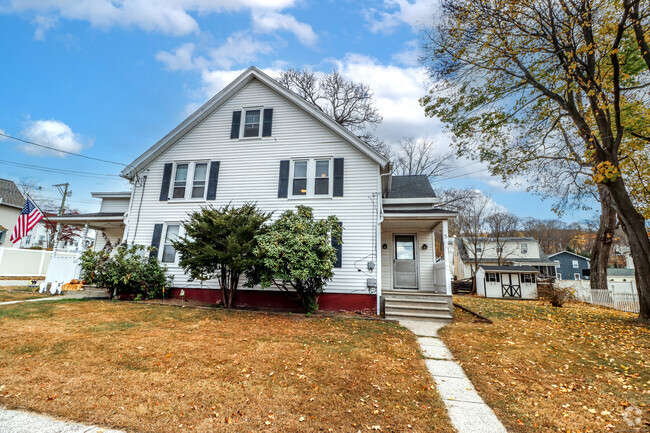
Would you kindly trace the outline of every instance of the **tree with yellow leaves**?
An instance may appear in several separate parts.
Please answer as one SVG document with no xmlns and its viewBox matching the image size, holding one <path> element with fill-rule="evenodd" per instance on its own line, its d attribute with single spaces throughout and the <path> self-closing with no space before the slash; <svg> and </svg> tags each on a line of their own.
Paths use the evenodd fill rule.
<svg viewBox="0 0 650 433">
<path fill-rule="evenodd" d="M 631 156 L 645 152 L 650 140 L 650 122 L 646 116 L 648 104 L 643 91 L 649 89 L 650 55 L 650 2 L 638 0 L 442 0 L 442 15 L 433 29 L 428 33 L 424 49 L 427 65 L 435 83 L 430 93 L 421 100 L 427 114 L 441 118 L 454 134 L 458 151 L 488 161 L 493 174 L 506 175 L 528 169 L 543 159 L 572 167 L 576 178 L 594 185 L 609 198 L 628 237 L 635 264 L 642 318 L 650 318 L 650 244 L 643 215 L 635 205 L 636 186 L 631 183 Z M 580 146 L 573 145 L 575 137 L 579 137 Z"/>
</svg>

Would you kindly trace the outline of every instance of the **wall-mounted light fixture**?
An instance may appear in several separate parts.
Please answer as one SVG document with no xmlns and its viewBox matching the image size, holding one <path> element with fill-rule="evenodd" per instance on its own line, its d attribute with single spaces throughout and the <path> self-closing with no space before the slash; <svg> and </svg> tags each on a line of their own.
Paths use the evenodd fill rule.
<svg viewBox="0 0 650 433">
<path fill-rule="evenodd" d="M 382 249 L 387 249 L 388 247 L 386 243 L 385 242 L 382 246 Z"/>
<path fill-rule="evenodd" d="M 428 248 L 427 244 L 423 244 L 422 247 L 423 250 L 427 250 Z"/>
</svg>

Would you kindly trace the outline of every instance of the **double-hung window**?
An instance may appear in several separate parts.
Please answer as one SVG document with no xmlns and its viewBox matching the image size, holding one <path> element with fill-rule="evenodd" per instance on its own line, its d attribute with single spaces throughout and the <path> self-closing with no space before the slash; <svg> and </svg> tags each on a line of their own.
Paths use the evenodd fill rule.
<svg viewBox="0 0 650 433">
<path fill-rule="evenodd" d="M 165 229 L 165 235 L 164 237 L 161 255 L 161 263 L 174 263 L 176 256 L 176 251 L 172 243 L 173 241 L 177 240 L 180 230 L 180 224 L 174 223 L 170 224 L 166 224 Z"/>
<path fill-rule="evenodd" d="M 208 168 L 208 164 L 204 162 L 202 163 L 196 163 L 194 166 L 192 189 L 191 198 L 204 198 L 205 196 L 206 183 Z"/>
<path fill-rule="evenodd" d="M 181 198 L 185 198 L 185 194 L 186 190 L 189 165 L 188 163 L 178 163 L 176 167 L 174 178 L 172 198 L 177 199 Z"/>
<path fill-rule="evenodd" d="M 297 159 L 292 161 L 291 168 L 291 196 L 296 197 L 332 197 L 332 182 L 331 169 L 332 163 L 330 158 L 315 158 L 313 159 Z"/>
<path fill-rule="evenodd" d="M 572 263 L 574 269 L 579 269 L 579 264 L 578 260 L 573 260 Z"/>
<path fill-rule="evenodd" d="M 175 164 L 175 168 L 173 178 L 171 198 L 180 200 L 187 199 L 204 199 L 206 194 L 206 190 L 208 171 L 208 162 L 180 162 Z"/>
<path fill-rule="evenodd" d="M 527 254 L 528 252 L 528 244 L 526 243 L 521 243 L 520 245 L 520 249 L 522 254 Z"/>
<path fill-rule="evenodd" d="M 260 109 L 252 109 L 248 110 L 245 110 L 243 133 L 243 138 L 260 137 L 261 110 Z"/>
</svg>

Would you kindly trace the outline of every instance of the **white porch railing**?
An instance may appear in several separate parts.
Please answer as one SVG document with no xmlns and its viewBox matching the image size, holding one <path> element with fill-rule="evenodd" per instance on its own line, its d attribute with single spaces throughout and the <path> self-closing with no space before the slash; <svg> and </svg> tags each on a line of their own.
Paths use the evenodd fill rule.
<svg viewBox="0 0 650 433">
<path fill-rule="evenodd" d="M 569 287 L 573 289 L 577 300 L 588 303 L 607 307 L 627 312 L 638 313 L 640 309 L 638 294 L 636 290 L 636 286 L 633 281 L 627 282 L 621 282 L 609 281 L 607 289 L 592 290 L 589 281 L 558 280 L 557 284 L 562 287 Z"/>
</svg>

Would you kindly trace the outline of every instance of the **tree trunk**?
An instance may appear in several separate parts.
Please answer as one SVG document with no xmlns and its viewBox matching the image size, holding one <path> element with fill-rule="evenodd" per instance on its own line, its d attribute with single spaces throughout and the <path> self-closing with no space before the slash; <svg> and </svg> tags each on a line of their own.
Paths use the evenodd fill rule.
<svg viewBox="0 0 650 433">
<path fill-rule="evenodd" d="M 616 211 L 613 205 L 613 201 L 611 196 L 607 189 L 602 185 L 598 185 L 598 189 L 601 208 L 600 223 L 593 248 L 592 253 L 592 258 L 590 262 L 590 281 L 592 290 L 603 289 L 607 289 L 607 269 L 610 252 L 616 227 Z"/>
<path fill-rule="evenodd" d="M 640 310 L 639 317 L 643 319 L 650 319 L 650 240 L 646 231 L 645 220 L 637 210 L 632 202 L 623 182 L 622 178 L 619 177 L 616 181 L 604 183 L 611 195 L 622 227 L 626 234 L 630 245 L 631 254 L 634 262 L 636 282 L 640 306 Z"/>
</svg>

